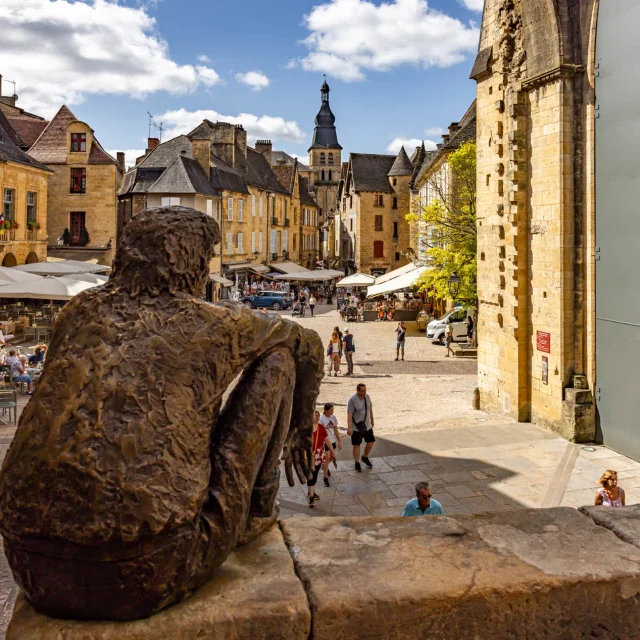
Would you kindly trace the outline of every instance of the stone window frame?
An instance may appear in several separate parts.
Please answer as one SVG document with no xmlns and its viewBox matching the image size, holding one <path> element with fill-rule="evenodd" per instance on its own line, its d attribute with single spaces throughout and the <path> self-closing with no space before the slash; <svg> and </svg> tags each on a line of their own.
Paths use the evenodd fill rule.
<svg viewBox="0 0 640 640">
<path fill-rule="evenodd" d="M 16 190 L 12 188 L 4 188 L 3 195 L 3 202 L 4 220 L 9 221 L 13 220 L 15 215 L 15 196 Z"/>
<path fill-rule="evenodd" d="M 375 215 L 374 218 L 374 230 L 377 232 L 382 232 L 383 230 L 383 216 L 381 215 Z"/>
<path fill-rule="evenodd" d="M 398 198 L 394 196 L 392 199 L 392 209 L 398 209 Z"/>
<path fill-rule="evenodd" d="M 32 191 L 27 191 L 26 208 L 26 219 L 27 223 L 37 223 L 37 193 Z"/>
<path fill-rule="evenodd" d="M 324 152 L 321 152 L 320 155 L 320 164 L 322 165 L 326 165 L 326 156 Z"/>
<path fill-rule="evenodd" d="M 71 167 L 70 172 L 70 194 L 86 194 L 87 171 L 87 167 Z"/>
<path fill-rule="evenodd" d="M 374 259 L 384 259 L 384 241 L 380 240 L 376 240 L 373 244 L 374 253 L 373 254 Z"/>
<path fill-rule="evenodd" d="M 375 194 L 374 197 L 374 206 L 377 207 L 383 207 L 384 205 L 384 198 L 382 194 Z"/>
<path fill-rule="evenodd" d="M 333 153 L 328 153 L 328 163 L 329 165 L 333 165 L 334 163 L 334 157 Z"/>
<path fill-rule="evenodd" d="M 73 153 L 79 153 L 86 152 L 87 135 L 86 132 L 78 132 L 76 133 L 71 133 L 70 140 L 70 151 Z"/>
</svg>

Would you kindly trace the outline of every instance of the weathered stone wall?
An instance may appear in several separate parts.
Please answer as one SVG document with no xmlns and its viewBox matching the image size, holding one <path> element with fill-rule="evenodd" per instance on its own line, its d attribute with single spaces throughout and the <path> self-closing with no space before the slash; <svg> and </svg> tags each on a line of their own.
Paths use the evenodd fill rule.
<svg viewBox="0 0 640 640">
<path fill-rule="evenodd" d="M 506 413 L 519 420 L 532 420 L 578 442 L 595 436 L 595 415 L 587 388 L 576 404 L 574 389 L 585 390 L 588 378 L 593 385 L 593 321 L 587 313 L 594 310 L 593 273 L 593 225 L 588 223 L 593 195 L 593 92 L 586 89 L 585 67 L 592 62 L 594 5 L 592 0 L 528 3 L 520 0 L 486 0 L 478 59 L 473 74 L 477 82 L 478 207 L 479 379 L 481 405 L 484 409 Z M 538 348 L 539 333 L 548 334 L 549 353 Z"/>
<path fill-rule="evenodd" d="M 0 197 L 3 197 L 5 188 L 14 190 L 14 219 L 19 225 L 19 229 L 7 231 L 0 229 L 0 263 L 6 260 L 7 266 L 12 266 L 15 258 L 15 264 L 24 264 L 31 253 L 37 256 L 37 261 L 42 261 L 46 259 L 47 251 L 47 199 L 49 174 L 44 171 L 35 169 L 22 164 L 12 163 L 0 163 Z M 27 192 L 36 192 L 36 219 L 40 226 L 39 230 L 31 231 L 27 229 Z M 30 261 L 35 261 L 32 254 Z"/>
<path fill-rule="evenodd" d="M 623 508 L 589 507 L 580 512 L 567 508 L 521 510 L 473 516 L 392 518 L 364 517 L 295 518 L 286 520 L 245 547 L 237 549 L 202 588 L 186 600 L 150 618 L 126 623 L 69 621 L 52 619 L 35 613 L 23 597 L 19 597 L 6 640 L 159 640 L 170 637 L 185 640 L 333 640 L 420 639 L 493 640 L 535 638 L 570 640 L 585 638 L 636 638 L 640 636 L 640 506 Z"/>
</svg>

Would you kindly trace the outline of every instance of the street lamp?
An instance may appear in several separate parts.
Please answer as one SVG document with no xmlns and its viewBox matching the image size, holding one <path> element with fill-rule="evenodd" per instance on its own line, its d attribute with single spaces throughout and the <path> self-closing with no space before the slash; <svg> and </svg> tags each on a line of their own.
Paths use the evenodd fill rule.
<svg viewBox="0 0 640 640">
<path fill-rule="evenodd" d="M 458 295 L 460 288 L 461 279 L 455 271 L 451 275 L 448 280 L 448 285 L 450 294 L 454 301 Z"/>
<path fill-rule="evenodd" d="M 255 251 L 254 252 L 254 260 L 256 263 L 259 255 L 259 252 L 257 250 Z"/>
</svg>

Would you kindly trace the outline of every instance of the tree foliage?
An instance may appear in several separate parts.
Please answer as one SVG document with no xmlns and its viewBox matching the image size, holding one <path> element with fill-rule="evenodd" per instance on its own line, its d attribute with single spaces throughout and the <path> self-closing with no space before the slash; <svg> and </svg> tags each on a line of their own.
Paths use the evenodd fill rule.
<svg viewBox="0 0 640 640">
<path fill-rule="evenodd" d="M 476 217 L 476 142 L 469 142 L 462 145 L 448 156 L 446 165 L 430 177 L 427 184 L 430 195 L 429 202 L 423 205 L 418 202 L 407 218 L 410 222 L 419 223 L 418 242 L 423 262 L 430 267 L 419 280 L 420 289 L 433 298 L 443 300 L 450 298 L 448 280 L 454 270 L 461 279 L 458 297 L 465 306 L 475 307 L 477 296 L 477 240 Z"/>
</svg>

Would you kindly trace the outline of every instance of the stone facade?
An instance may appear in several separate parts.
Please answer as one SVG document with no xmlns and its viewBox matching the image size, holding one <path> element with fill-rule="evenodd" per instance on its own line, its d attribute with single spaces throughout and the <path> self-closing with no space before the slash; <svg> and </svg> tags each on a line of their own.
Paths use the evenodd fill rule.
<svg viewBox="0 0 640 640">
<path fill-rule="evenodd" d="M 593 66 L 594 28 L 597 5 L 594 0 L 527 3 L 521 0 L 486 0 L 478 55 L 471 75 L 477 82 L 478 213 L 479 379 L 481 409 L 509 414 L 521 421 L 532 420 L 578 442 L 595 438 L 595 415 L 589 390 L 593 388 L 595 351 L 593 310 L 588 307 L 594 295 L 592 274 L 594 257 L 593 206 Z"/>
<path fill-rule="evenodd" d="M 402 173 L 391 175 L 391 171 L 398 157 L 390 155 L 350 154 L 350 162 L 339 192 L 341 203 L 340 267 L 351 273 L 356 272 L 378 275 L 391 271 L 410 262 L 408 251 L 410 245 L 410 228 L 406 216 L 410 211 L 410 183 L 413 168 L 407 169 Z M 408 161 L 406 154 L 403 149 L 401 152 Z"/>
<path fill-rule="evenodd" d="M 51 255 L 61 250 L 62 238 L 66 228 L 71 233 L 71 247 L 64 247 L 65 257 L 70 257 L 69 252 L 76 248 L 84 255 L 78 259 L 83 259 L 88 252 L 102 264 L 111 265 L 115 254 L 116 241 L 117 193 L 121 176 L 116 160 L 103 150 L 89 125 L 77 119 L 67 107 L 63 106 L 44 130 L 29 152 L 30 156 L 49 167 L 53 173 L 49 181 L 48 196 L 47 234 Z M 83 228 L 88 233 L 88 243 L 83 236 Z"/>
</svg>

